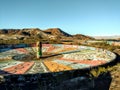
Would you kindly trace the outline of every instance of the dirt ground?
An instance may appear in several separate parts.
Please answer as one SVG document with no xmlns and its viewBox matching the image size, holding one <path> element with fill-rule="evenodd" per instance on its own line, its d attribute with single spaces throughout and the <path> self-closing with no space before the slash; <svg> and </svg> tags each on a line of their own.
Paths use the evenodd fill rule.
<svg viewBox="0 0 120 90">
<path fill-rule="evenodd" d="M 111 81 L 110 89 L 108 90 L 120 90 L 120 64 L 117 65 L 116 64 L 113 68 L 115 69 L 112 71 L 111 71 L 112 83 Z"/>
<path fill-rule="evenodd" d="M 109 90 L 120 90 L 120 50 L 118 53 L 118 51 L 115 53 L 119 54 L 119 58 L 117 64 L 112 67 L 112 71 L 110 72 L 111 74 L 112 79 L 111 84 Z"/>
</svg>

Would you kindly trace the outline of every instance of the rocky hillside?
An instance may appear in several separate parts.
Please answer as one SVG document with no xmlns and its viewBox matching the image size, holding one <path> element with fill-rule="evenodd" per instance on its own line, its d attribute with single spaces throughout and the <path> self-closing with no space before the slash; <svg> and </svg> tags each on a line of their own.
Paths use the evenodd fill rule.
<svg viewBox="0 0 120 90">
<path fill-rule="evenodd" d="M 75 35 L 71 35 L 65 32 L 59 28 L 51 28 L 46 30 L 42 30 L 38 28 L 26 28 L 24 29 L 0 29 L 0 40 L 5 40 L 16 39 L 25 40 L 29 38 L 34 38 L 45 39 L 50 40 L 48 39 L 52 39 L 56 40 L 54 39 L 60 39 L 58 40 L 63 39 L 68 39 L 66 38 L 75 39 L 79 39 L 83 40 L 94 39 L 91 37 L 80 34 Z"/>
<path fill-rule="evenodd" d="M 71 37 L 73 36 L 63 31 L 59 28 L 51 28 L 43 31 L 45 32 L 45 33 L 57 36 L 62 36 Z"/>
<path fill-rule="evenodd" d="M 42 39 L 47 39 L 51 37 L 53 35 L 50 35 L 45 33 L 41 30 L 37 28 L 29 28 L 31 29 L 27 28 L 25 29 L 1 29 L 0 32 L 0 39 L 4 39 L 2 40 L 6 39 L 4 40 L 8 39 L 6 40 L 11 39 L 24 39 L 36 37 Z"/>
<path fill-rule="evenodd" d="M 95 38 L 92 37 L 80 34 L 75 34 L 77 35 L 73 35 L 74 40 L 75 39 L 88 40 L 93 40 Z"/>
</svg>

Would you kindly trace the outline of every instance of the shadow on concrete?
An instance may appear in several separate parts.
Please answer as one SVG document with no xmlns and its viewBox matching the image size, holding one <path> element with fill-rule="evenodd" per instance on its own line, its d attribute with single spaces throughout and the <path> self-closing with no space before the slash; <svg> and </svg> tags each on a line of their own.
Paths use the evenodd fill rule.
<svg viewBox="0 0 120 90">
<path fill-rule="evenodd" d="M 117 56 L 116 61 L 115 59 L 116 63 L 120 63 L 120 55 L 116 53 L 115 53 Z"/>
<path fill-rule="evenodd" d="M 92 77 L 81 75 L 83 76 L 73 78 L 62 82 L 57 86 L 56 85 L 55 90 L 109 90 L 109 89 L 111 82 L 112 79 L 110 73 L 108 72 L 106 73 L 104 73 L 97 77 Z"/>
<path fill-rule="evenodd" d="M 11 44 L 13 45 L 5 44 L 0 44 L 0 53 L 3 52 L 8 51 L 14 49 L 20 48 L 31 47 L 31 45 L 27 44 Z"/>
<path fill-rule="evenodd" d="M 0 75 L 7 75 L 12 74 L 8 72 L 3 70 L 0 70 Z"/>
<path fill-rule="evenodd" d="M 17 75 L 12 75 L 4 76 L 4 80 L 6 80 L 0 84 L 0 90 L 14 90 L 12 89 L 17 90 L 109 90 L 109 89 L 111 82 L 112 79 L 110 74 L 109 72 L 103 73 L 97 77 L 93 77 L 89 76 L 88 72 L 87 71 L 77 70 L 74 70 L 70 71 L 65 71 L 53 73 L 43 73 L 33 74 Z"/>
<path fill-rule="evenodd" d="M 63 55 L 61 54 L 47 54 L 49 55 L 44 55 L 40 57 L 40 59 L 44 59 L 56 56 Z"/>
</svg>

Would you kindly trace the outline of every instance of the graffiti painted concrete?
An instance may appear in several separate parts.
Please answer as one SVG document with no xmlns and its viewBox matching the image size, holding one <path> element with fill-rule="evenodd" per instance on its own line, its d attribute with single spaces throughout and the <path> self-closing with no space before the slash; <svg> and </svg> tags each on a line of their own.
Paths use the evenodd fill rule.
<svg viewBox="0 0 120 90">
<path fill-rule="evenodd" d="M 52 72 L 56 72 L 68 70 L 82 69 L 100 65 L 110 62 L 116 58 L 116 55 L 113 53 L 109 51 L 92 47 L 83 46 L 73 45 L 52 44 L 42 44 L 43 58 L 41 58 L 38 60 L 34 58 L 36 54 L 37 50 L 34 44 L 32 45 L 26 45 L 22 44 L 22 45 L 5 45 L 0 46 L 0 71 L 1 69 L 0 75 L 11 74 L 26 74 L 37 73 Z M 20 70 L 22 72 L 17 72 Z M 29 64 L 26 64 L 27 63 Z"/>
</svg>

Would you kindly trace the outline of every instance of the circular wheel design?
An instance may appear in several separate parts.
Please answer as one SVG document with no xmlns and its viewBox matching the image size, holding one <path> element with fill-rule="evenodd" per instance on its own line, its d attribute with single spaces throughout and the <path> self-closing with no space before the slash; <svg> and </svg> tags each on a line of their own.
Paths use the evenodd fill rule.
<svg viewBox="0 0 120 90">
<path fill-rule="evenodd" d="M 68 70 L 79 69 L 89 68 L 91 67 L 101 65 L 110 62 L 116 58 L 116 55 L 113 53 L 109 51 L 101 49 L 91 47 L 74 45 L 70 45 L 54 44 L 44 44 L 43 43 L 42 48 L 43 55 L 39 60 L 35 59 L 36 55 L 36 47 L 26 47 L 22 48 L 18 47 L 20 45 L 16 45 L 16 48 L 13 48 L 9 47 L 10 45 L 6 48 L 4 48 L 0 49 L 0 75 L 13 74 L 20 74 L 37 73 L 52 72 L 56 72 Z"/>
</svg>

